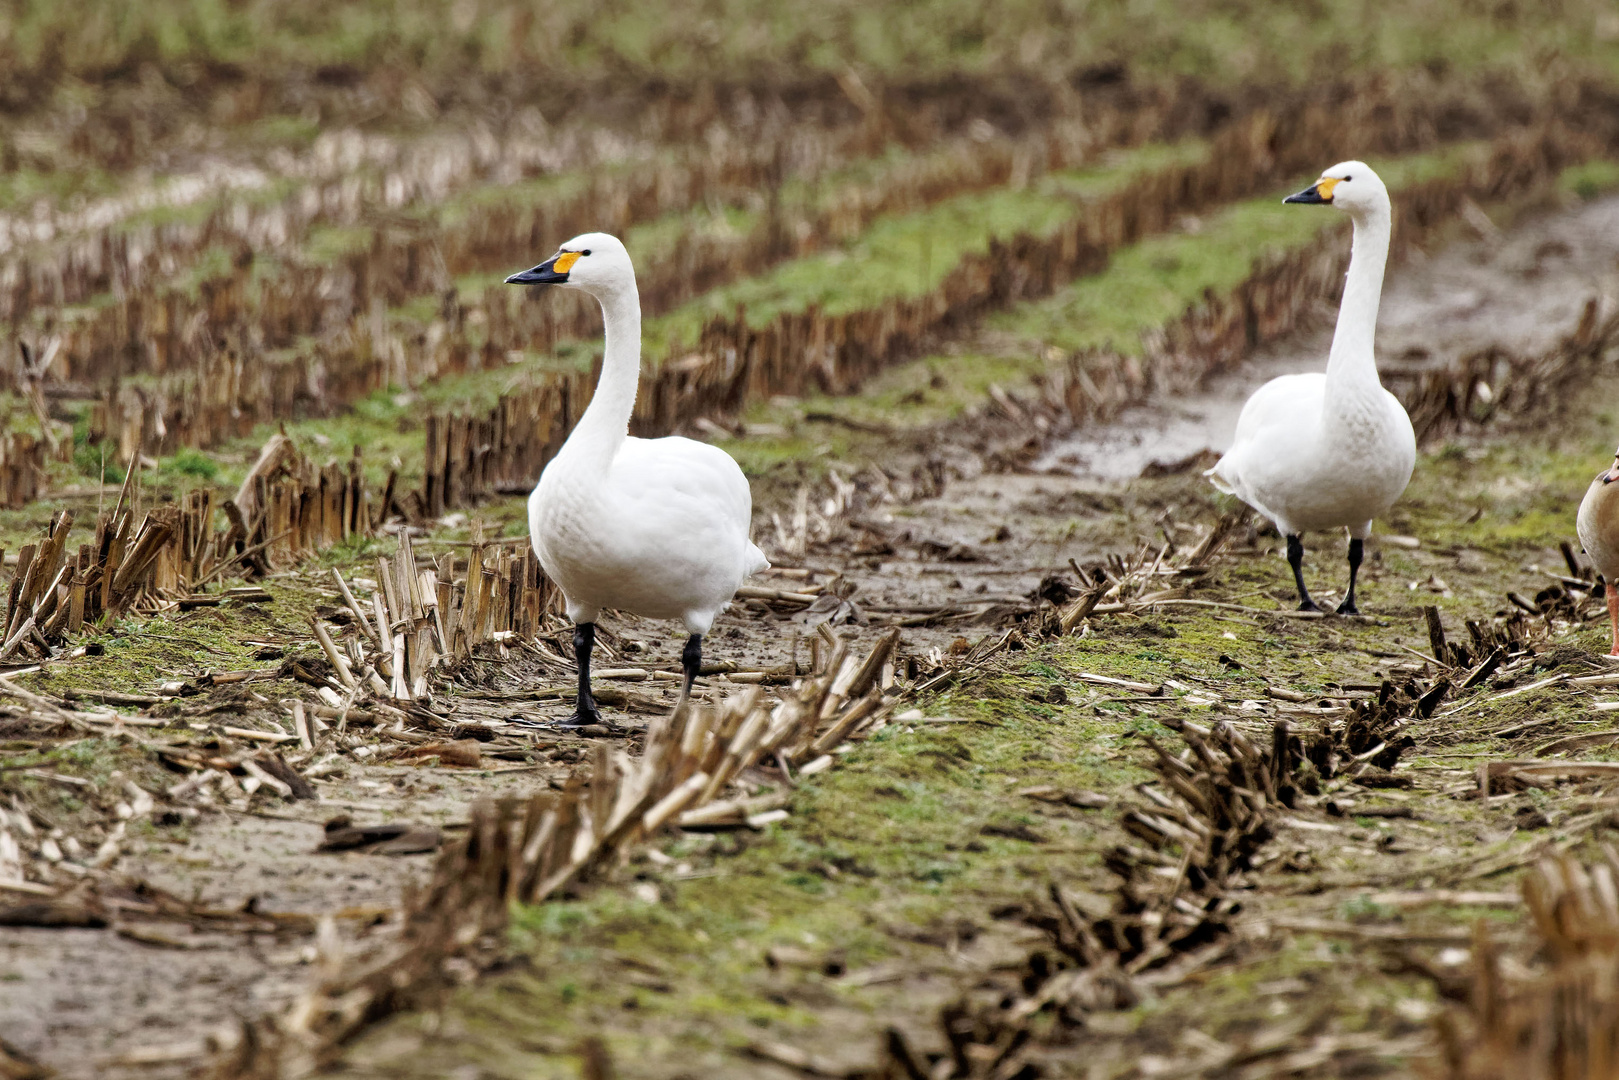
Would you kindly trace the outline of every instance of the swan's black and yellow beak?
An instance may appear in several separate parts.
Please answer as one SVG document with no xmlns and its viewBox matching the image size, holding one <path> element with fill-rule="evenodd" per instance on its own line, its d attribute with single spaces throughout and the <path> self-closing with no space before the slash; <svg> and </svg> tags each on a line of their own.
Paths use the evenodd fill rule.
<svg viewBox="0 0 1619 1080">
<path fill-rule="evenodd" d="M 1317 183 L 1302 191 L 1284 198 L 1284 204 L 1294 203 L 1299 204 L 1331 204 L 1333 188 L 1341 181 L 1331 178 L 1322 178 Z"/>
<path fill-rule="evenodd" d="M 1597 476 L 1596 479 L 1607 485 L 1619 480 L 1619 456 L 1616 456 L 1616 460 L 1613 466 Z"/>
<path fill-rule="evenodd" d="M 581 252 L 559 252 L 556 256 L 528 270 L 514 274 L 505 279 L 505 283 L 523 285 L 553 285 L 567 283 L 569 271 L 581 256 Z"/>
</svg>

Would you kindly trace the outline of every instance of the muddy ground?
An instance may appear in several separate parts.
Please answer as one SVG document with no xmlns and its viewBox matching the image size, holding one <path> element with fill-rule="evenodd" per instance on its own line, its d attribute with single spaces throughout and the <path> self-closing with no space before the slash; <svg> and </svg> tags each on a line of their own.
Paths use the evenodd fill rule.
<svg viewBox="0 0 1619 1080">
<path fill-rule="evenodd" d="M 116 919 L 111 929 L 13 929 L 0 940 L 0 1029 L 15 1047 L 68 1077 L 187 1076 L 243 1017 L 283 1008 L 325 965 L 388 940 L 404 885 L 423 876 L 432 854 L 315 853 L 328 820 L 429 826 L 451 836 L 473 800 L 560 781 L 590 742 L 547 727 L 568 711 L 567 635 L 559 625 L 549 640 L 471 665 L 436 701 L 448 722 L 480 724 L 475 767 L 444 753 L 379 763 L 344 752 L 312 801 L 226 794 L 206 805 L 159 791 L 185 777 L 154 768 L 138 777 L 158 798 L 151 825 L 137 821 L 112 871 L 216 908 L 337 917 L 334 933 L 210 931 Z M 1409 498 L 1378 531 L 1416 539 L 1377 546 L 1362 575 L 1364 621 L 1287 619 L 1292 590 L 1273 535 L 1249 526 L 1189 595 L 1242 608 L 1222 613 L 1176 606 L 1144 618 L 1096 618 L 1085 637 L 994 659 L 981 675 L 916 702 L 926 715 L 1047 723 L 1052 751 L 1101 760 L 1094 783 L 1110 799 L 1140 779 L 1130 731 L 1168 712 L 1266 722 L 1289 711 L 1264 686 L 1302 687 L 1337 704 L 1430 667 L 1421 604 L 1439 603 L 1453 625 L 1503 612 L 1508 589 L 1533 597 L 1561 562 L 1553 537 L 1572 536 L 1573 499 L 1606 458 L 1613 418 L 1582 392 L 1556 423 L 1491 433 L 1426 455 Z M 1192 470 L 1140 481 L 1141 469 L 1221 445 L 1247 392 L 1270 374 L 1322 366 L 1332 313 L 1316 328 L 1272 348 L 1194 397 L 1154 403 L 1048 447 L 1034 472 L 949 474 L 939 492 L 915 499 L 870 473 L 852 474 L 804 504 L 760 506 L 756 534 L 777 565 L 755 587 L 823 595 L 815 605 L 760 597 L 735 605 L 711 634 L 705 658 L 771 677 L 811 661 L 819 622 L 863 643 L 897 622 L 913 680 L 1040 606 L 1041 582 L 1147 545 L 1194 544 L 1231 507 Z M 714 963 L 747 967 L 730 988 L 789 1003 L 750 1029 L 737 1002 L 696 1004 L 689 957 L 648 948 L 616 969 L 601 967 L 605 943 L 585 932 L 576 956 L 539 936 L 518 937 L 534 967 L 463 994 L 443 1015 L 394 1021 L 361 1043 L 344 1075 L 573 1076 L 579 1036 L 604 1034 L 624 1076 L 793 1074 L 735 1052 L 759 1032 L 808 1046 L 846 1070 L 871 1062 L 882 1028 L 895 1023 L 932 1046 L 936 1007 L 1019 959 L 1041 935 L 1006 912 L 1052 875 L 1106 892 L 1098 853 L 1118 830 L 1097 814 L 1006 794 L 1045 781 L 1050 755 L 1031 754 L 1022 771 L 1002 761 L 982 814 L 1031 814 L 1038 840 L 961 854 L 979 876 L 959 902 L 957 931 L 905 907 L 903 881 L 857 901 L 888 924 L 865 965 L 829 974 L 810 963 L 747 963 L 774 924 L 744 930 Z M 1304 824 L 1284 838 L 1295 868 L 1267 871 L 1238 955 L 1210 979 L 1207 1024 L 1183 992 L 1100 1030 L 1085 1073 L 1071 1056 L 1060 1075 L 1174 1075 L 1255 1033 L 1302 995 L 1343 1005 L 1309 1018 L 1332 1043 L 1324 1059 L 1392 1076 L 1423 1050 L 1433 994 L 1381 976 L 1374 956 L 1314 967 L 1299 956 L 1345 959 L 1337 938 L 1282 943 L 1277 917 L 1335 919 L 1355 897 L 1445 886 L 1486 894 L 1485 909 L 1510 908 L 1511 882 L 1467 869 L 1476 853 L 1532 844 L 1564 813 L 1554 799 L 1538 821 L 1519 813 L 1541 796 L 1479 807 L 1450 799 L 1477 757 L 1524 753 L 1512 741 L 1479 741 L 1507 706 L 1484 704 L 1448 723 L 1446 709 L 1411 729 L 1418 743 L 1402 762 L 1412 787 L 1344 796 L 1411 812 Z M 1587 297 L 1619 299 L 1619 197 L 1492 227 L 1389 276 L 1379 346 L 1387 367 L 1435 363 L 1493 343 L 1518 353 L 1542 350 L 1572 328 Z M 597 667 L 647 670 L 643 680 L 602 680 L 626 696 L 610 716 L 631 730 L 671 702 L 680 641 L 667 624 L 611 619 Z M 686 838 L 605 888 L 681 907 L 682 891 L 715 886 L 747 844 Z M 259 701 L 227 703 L 223 687 L 178 702 L 186 716 L 226 703 L 234 724 L 281 725 L 291 682 L 253 682 Z M 849 756 L 852 773 L 882 772 L 907 738 L 936 743 L 947 725 L 920 725 Z M 1320 600 L 1332 599 L 1344 576 L 1338 539 L 1314 537 L 1307 572 Z M 1600 670 L 1598 625 L 1563 621 L 1555 640 L 1575 643 L 1556 670 Z M 1167 697 L 1120 693 L 1076 677 L 1099 673 L 1182 687 Z M 190 744 L 197 736 L 133 727 L 131 753 Z M 1566 702 L 1538 736 L 1598 730 Z M 335 600 L 324 569 L 285 579 L 284 588 Z M 988 724 L 962 724 L 968 757 L 1001 736 Z M 1471 915 L 1411 905 L 1414 918 L 1450 928 Z M 1371 904 L 1373 919 L 1407 914 L 1399 897 Z M 569 979 L 587 987 L 579 1005 L 551 993 Z M 411 746 L 366 734 L 356 742 L 406 752 Z M 738 685 L 715 673 L 703 692 L 722 693 Z M 119 780 L 96 776 L 99 798 L 114 797 Z M 798 943 L 817 959 L 838 942 Z M 288 631 L 286 649 L 309 648 Z"/>
</svg>

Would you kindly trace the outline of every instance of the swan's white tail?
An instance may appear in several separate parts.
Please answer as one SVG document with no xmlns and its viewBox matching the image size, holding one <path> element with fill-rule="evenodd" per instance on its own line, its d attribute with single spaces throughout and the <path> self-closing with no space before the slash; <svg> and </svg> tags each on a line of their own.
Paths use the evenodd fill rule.
<svg viewBox="0 0 1619 1080">
<path fill-rule="evenodd" d="M 1227 463 L 1227 457 L 1223 456 L 1217 463 L 1202 473 L 1217 489 L 1227 494 L 1236 495 L 1234 481 L 1221 470 Z"/>
<path fill-rule="evenodd" d="M 744 576 L 751 576 L 769 568 L 771 564 L 760 548 L 750 542 L 748 546 L 748 567 Z"/>
</svg>

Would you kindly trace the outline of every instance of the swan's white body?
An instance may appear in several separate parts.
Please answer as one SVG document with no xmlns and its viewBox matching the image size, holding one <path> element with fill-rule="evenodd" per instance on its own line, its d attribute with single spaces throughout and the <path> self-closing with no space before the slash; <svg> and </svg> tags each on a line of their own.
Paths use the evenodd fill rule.
<svg viewBox="0 0 1619 1080">
<path fill-rule="evenodd" d="M 627 434 L 636 393 L 640 359 L 640 311 L 632 264 L 620 241 L 604 234 L 586 234 L 564 245 L 566 250 L 591 252 L 573 263 L 564 286 L 583 289 L 598 298 L 604 314 L 605 348 L 601 375 L 593 400 L 555 458 L 548 463 L 528 503 L 531 540 L 542 567 L 563 593 L 569 618 L 577 624 L 593 624 L 604 607 L 652 618 L 682 619 L 689 633 L 703 636 L 745 578 L 770 564 L 749 538 L 752 509 L 749 483 L 737 463 L 720 448 L 679 437 L 640 439 Z"/>
<path fill-rule="evenodd" d="M 1413 428 L 1405 409 L 1379 382 L 1374 353 L 1374 337 L 1391 228 L 1391 208 L 1385 188 L 1372 170 L 1356 161 L 1329 169 L 1323 180 L 1337 176 L 1330 201 L 1350 211 L 1354 226 L 1352 255 L 1326 372 L 1286 375 L 1269 381 L 1252 395 L 1241 412 L 1231 448 L 1207 474 L 1218 488 L 1236 496 L 1272 520 L 1284 536 L 1342 527 L 1356 540 L 1368 536 L 1374 519 L 1384 514 L 1403 493 L 1413 472 L 1416 452 Z"/>
</svg>

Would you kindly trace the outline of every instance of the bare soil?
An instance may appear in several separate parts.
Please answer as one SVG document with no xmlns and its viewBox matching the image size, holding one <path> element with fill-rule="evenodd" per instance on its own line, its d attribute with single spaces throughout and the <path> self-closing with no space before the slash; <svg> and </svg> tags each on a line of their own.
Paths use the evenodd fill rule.
<svg viewBox="0 0 1619 1080">
<path fill-rule="evenodd" d="M 341 774 L 317 781 L 318 802 L 254 798 L 238 809 L 216 803 L 190 823 L 137 832 L 113 870 L 214 908 L 337 916 L 334 934 L 204 932 L 169 924 L 138 939 L 107 929 L 8 928 L 0 937 L 0 1028 L 17 1048 L 70 1077 L 185 1076 L 204 1059 L 211 1037 L 229 1043 L 234 1018 L 282 1008 L 334 954 L 371 949 L 392 932 L 402 889 L 423 874 L 430 854 L 314 853 L 326 822 L 341 813 L 360 823 L 410 823 L 452 832 L 474 799 L 521 792 L 564 775 L 590 742 L 547 727 L 570 709 L 566 699 L 543 696 L 573 681 L 560 627 L 550 642 L 473 665 L 439 700 L 447 724 L 479 724 L 480 767 L 344 758 Z M 1221 506 L 1194 471 L 1137 483 L 1142 468 L 1222 446 L 1246 393 L 1272 374 L 1321 367 L 1329 333 L 1324 327 L 1291 339 L 1193 396 L 1146 406 L 1052 446 L 1029 474 L 991 473 L 958 457 L 941 491 L 919 498 L 870 473 L 849 477 L 822 503 L 764 507 L 757 532 L 779 567 L 754 584 L 789 592 L 811 583 L 833 598 L 813 606 L 765 600 L 735 604 L 707 641 L 706 659 L 746 670 L 779 670 L 807 662 L 821 620 L 863 641 L 895 621 L 907 626 L 903 648 L 925 674 L 931 651 L 956 651 L 1036 607 L 1042 582 L 1149 538 L 1183 541 L 1210 525 Z M 1379 351 L 1394 365 L 1428 363 L 1493 344 L 1520 353 L 1543 348 L 1573 326 L 1587 297 L 1619 298 L 1619 197 L 1529 217 L 1503 233 L 1463 241 L 1392 274 L 1385 291 Z M 1413 600 L 1439 594 L 1410 577 L 1419 569 L 1479 602 L 1478 617 L 1492 613 L 1522 552 L 1428 551 L 1367 565 L 1364 602 L 1388 643 L 1382 656 L 1355 660 L 1367 680 L 1387 674 L 1389 660 L 1424 644 Z M 924 1039 L 937 1005 L 1023 952 L 1039 934 L 971 912 L 970 918 L 995 930 L 940 952 L 932 945 L 910 949 L 882 1001 L 908 1000 L 897 1016 Z M 668 625 L 617 617 L 607 622 L 598 666 L 678 671 L 678 637 Z M 1231 555 L 1243 567 L 1198 595 L 1251 608 L 1286 607 L 1291 588 L 1266 539 Z M 796 1003 L 843 1042 L 836 1055 L 854 1067 L 892 1016 L 806 995 Z M 416 1035 L 397 1027 L 379 1036 L 362 1056 L 366 1075 L 439 1075 Z M 1287 642 L 1294 671 L 1342 638 L 1331 623 L 1300 625 L 1262 618 L 1245 622 Z M 607 710 L 626 729 L 672 703 L 673 681 L 653 678 L 615 684 L 629 704 Z M 1415 831 L 1436 834 L 1438 846 L 1460 852 L 1500 832 L 1436 815 Z M 1365 864 L 1397 851 L 1406 830 L 1366 831 Z M 1172 1061 L 1185 1050 L 1166 1020 L 1146 1035 Z M 717 1075 L 788 1075 L 776 1067 L 732 1058 Z M 640 1060 L 624 1075 L 675 1076 L 687 1066 Z M 1325 861 L 1331 845 L 1300 842 L 1299 849 Z M 1389 532 L 1421 525 L 1397 511 Z M 313 592 L 326 587 L 313 571 L 301 583 Z M 716 673 L 704 692 L 735 686 Z M 143 738 L 161 743 L 164 730 L 139 729 Z M 1082 834 L 1085 821 L 1077 815 L 1063 829 Z"/>
</svg>

